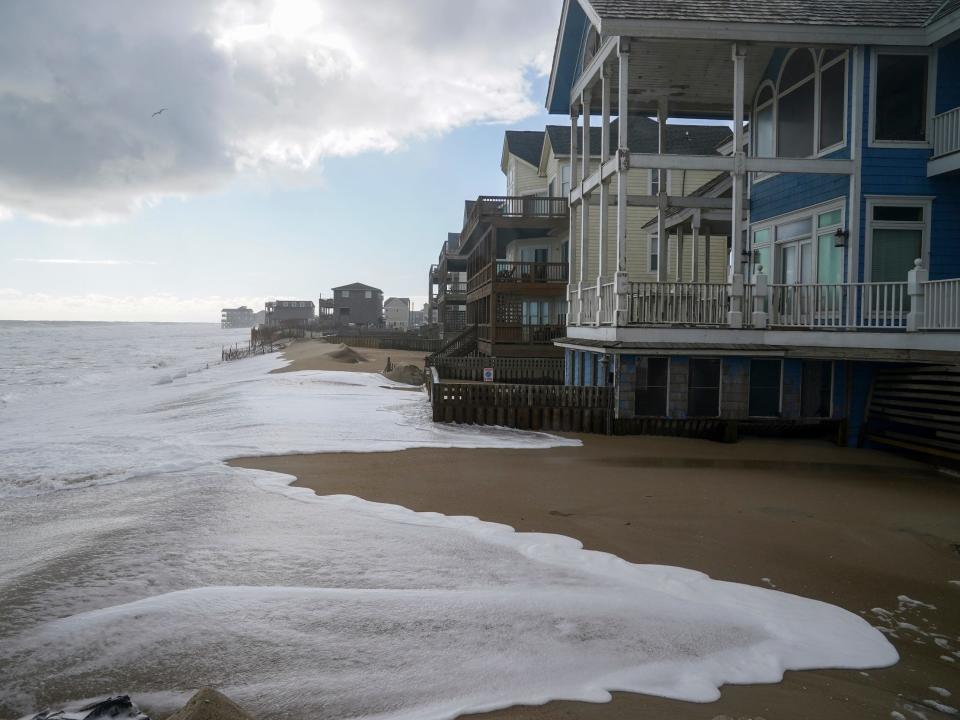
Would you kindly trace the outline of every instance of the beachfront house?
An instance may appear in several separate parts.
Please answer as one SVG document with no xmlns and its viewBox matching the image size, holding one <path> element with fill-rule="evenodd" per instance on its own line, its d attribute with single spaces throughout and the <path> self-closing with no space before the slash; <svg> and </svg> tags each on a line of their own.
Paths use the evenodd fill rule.
<svg viewBox="0 0 960 720">
<path fill-rule="evenodd" d="M 548 91 L 548 110 L 570 115 L 570 146 L 579 146 L 569 173 L 569 306 L 565 336 L 556 343 L 566 351 L 568 384 L 614 386 L 616 418 L 625 429 L 646 419 L 684 421 L 707 418 L 800 424 L 842 420 L 848 441 L 865 438 L 936 452 L 958 453 L 956 364 L 960 354 L 960 4 L 938 0 L 868 3 L 833 0 L 771 6 L 739 0 L 721 4 L 688 0 L 657 4 L 638 0 L 565 0 Z M 713 153 L 685 140 L 667 120 L 710 119 L 732 123 L 733 141 Z M 692 173 L 712 175 L 688 196 L 677 187 L 677 177 Z M 655 216 L 639 227 L 629 219 L 633 207 L 651 208 Z M 654 148 L 635 145 L 636 127 L 657 136 Z M 596 136 L 599 127 L 600 158 L 589 163 Z M 637 192 L 636 176 L 647 182 L 647 192 Z M 730 238 L 722 253 L 713 239 Z"/>
<path fill-rule="evenodd" d="M 221 311 L 221 328 L 225 329 L 246 328 L 254 327 L 254 314 L 253 310 L 245 306 L 236 308 L 223 308 Z"/>
<path fill-rule="evenodd" d="M 446 241 L 442 244 L 437 263 L 430 267 L 429 278 L 428 302 L 431 316 L 428 322 L 437 324 L 441 337 L 453 336 L 463 331 L 466 326 L 466 257 L 460 253 L 460 233 L 448 233 Z"/>
<path fill-rule="evenodd" d="M 407 331 L 411 326 L 410 317 L 411 313 L 410 308 L 410 298 L 389 297 L 384 303 L 384 320 L 386 328 Z"/>
<path fill-rule="evenodd" d="M 360 283 L 354 283 L 347 285 L 333 288 L 333 318 L 338 325 L 362 327 L 378 327 L 383 325 L 383 294 L 380 289 Z"/>
<path fill-rule="evenodd" d="M 312 322 L 315 317 L 315 303 L 311 300 L 278 300 L 265 303 L 265 324 L 269 327 L 304 327 Z"/>
</svg>

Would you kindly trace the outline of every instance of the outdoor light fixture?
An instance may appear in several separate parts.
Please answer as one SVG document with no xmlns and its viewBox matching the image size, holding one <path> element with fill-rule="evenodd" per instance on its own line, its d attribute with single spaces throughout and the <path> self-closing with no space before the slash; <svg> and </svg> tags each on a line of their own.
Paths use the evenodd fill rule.
<svg viewBox="0 0 960 720">
<path fill-rule="evenodd" d="M 835 247 L 845 247 L 848 239 L 849 239 L 849 231 L 845 229 L 838 228 L 834 235 L 835 241 Z"/>
</svg>

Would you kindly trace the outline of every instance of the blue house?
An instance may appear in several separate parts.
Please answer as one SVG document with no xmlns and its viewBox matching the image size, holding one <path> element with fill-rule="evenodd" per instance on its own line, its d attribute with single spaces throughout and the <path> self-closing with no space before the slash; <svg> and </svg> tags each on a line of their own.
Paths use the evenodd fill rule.
<svg viewBox="0 0 960 720">
<path fill-rule="evenodd" d="M 582 133 L 587 150 L 592 126 L 616 141 L 597 167 L 575 159 L 570 204 L 570 257 L 616 257 L 609 276 L 568 288 L 568 333 L 556 343 L 566 350 L 568 384 L 612 384 L 618 428 L 624 431 L 737 425 L 743 431 L 832 428 L 850 443 L 881 443 L 960 459 L 960 2 L 937 0 L 808 0 L 802 3 L 759 4 L 745 0 L 565 0 L 546 104 L 551 113 L 570 113 L 572 134 Z M 631 276 L 631 255 L 653 244 L 662 258 L 670 247 L 691 247 L 696 269 L 705 234 L 728 237 L 728 272 L 724 283 L 670 273 L 669 263 L 659 263 L 655 280 Z M 677 119 L 710 119 L 732 123 L 734 141 L 714 154 L 692 155 L 670 145 L 666 122 Z M 628 145 L 628 123 L 651 117 L 659 121 L 659 152 L 638 152 Z M 712 170 L 716 177 L 686 197 L 671 197 L 666 174 Z M 638 171 L 660 173 L 656 195 L 637 194 L 629 178 Z M 631 204 L 657 208 L 657 217 L 642 228 L 627 222 Z"/>
</svg>

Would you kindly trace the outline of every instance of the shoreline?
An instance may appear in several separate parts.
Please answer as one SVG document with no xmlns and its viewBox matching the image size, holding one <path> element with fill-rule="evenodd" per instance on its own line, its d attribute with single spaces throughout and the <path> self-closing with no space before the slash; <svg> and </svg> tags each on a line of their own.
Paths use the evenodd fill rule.
<svg viewBox="0 0 960 720">
<path fill-rule="evenodd" d="M 370 501 L 400 505 L 416 511 L 470 516 L 512 526 L 519 532 L 554 533 L 575 538 L 587 549 L 605 551 L 634 563 L 671 565 L 704 572 L 712 578 L 776 589 L 828 602 L 863 616 L 874 625 L 909 623 L 917 632 L 897 627 L 887 634 L 902 657 L 895 667 L 866 673 L 833 670 L 788 672 L 780 685 L 723 686 L 721 700 L 705 705 L 617 692 L 609 704 L 556 701 L 535 708 L 517 707 L 474 716 L 502 720 L 563 717 L 572 720 L 618 720 L 639 717 L 701 718 L 755 716 L 790 718 L 890 717 L 890 711 L 909 712 L 908 704 L 929 713 L 936 712 L 923 701 L 939 699 L 927 688 L 938 685 L 960 695 L 960 589 L 949 582 L 960 578 L 960 563 L 951 544 L 960 538 L 960 485 L 925 466 L 880 452 L 841 448 L 815 441 L 746 440 L 733 446 L 680 438 L 576 436 L 584 446 L 553 448 L 548 451 L 423 448 L 388 452 L 297 455 L 233 459 L 228 465 L 279 472 L 298 478 L 291 484 L 324 495 L 352 495 Z M 956 656 L 954 664 L 940 658 L 947 653 L 932 641 L 931 631 L 946 635 Z M 924 611 L 897 598 L 904 595 L 938 607 Z M 891 613 L 885 618 L 871 612 L 880 607 Z"/>
</svg>

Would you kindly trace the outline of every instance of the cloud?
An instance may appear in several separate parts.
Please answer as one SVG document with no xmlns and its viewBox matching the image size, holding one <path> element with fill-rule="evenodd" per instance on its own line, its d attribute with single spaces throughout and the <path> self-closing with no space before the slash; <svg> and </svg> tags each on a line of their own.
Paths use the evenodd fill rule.
<svg viewBox="0 0 960 720">
<path fill-rule="evenodd" d="M 265 299 L 256 297 L 241 297 L 207 296 L 183 297 L 171 294 L 156 294 L 142 296 L 91 294 L 62 295 L 43 293 L 30 293 L 10 288 L 0 288 L 0 320 L 14 319 L 21 320 L 173 322 L 219 322 L 221 308 L 244 305 L 256 309 L 262 309 Z"/>
<path fill-rule="evenodd" d="M 540 98 L 531 98 L 531 78 L 546 72 L 559 14 L 559 0 L 270 0 L 167 0 L 163 3 L 131 3 L 120 0 L 89 0 L 67 3 L 50 0 L 5 0 L 0 6 L 0 208 L 63 222 L 105 221 L 168 198 L 214 191 L 241 173 L 312 169 L 326 157 L 397 149 L 412 141 L 476 122 L 512 122 L 536 112 Z"/>
<path fill-rule="evenodd" d="M 156 265 L 156 262 L 144 261 L 118 260 L 106 259 L 98 260 L 67 258 L 14 258 L 14 262 L 38 264 L 90 265 L 101 266 L 119 266 L 142 265 Z"/>
</svg>

